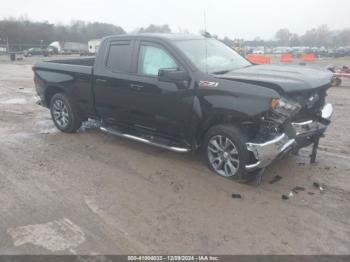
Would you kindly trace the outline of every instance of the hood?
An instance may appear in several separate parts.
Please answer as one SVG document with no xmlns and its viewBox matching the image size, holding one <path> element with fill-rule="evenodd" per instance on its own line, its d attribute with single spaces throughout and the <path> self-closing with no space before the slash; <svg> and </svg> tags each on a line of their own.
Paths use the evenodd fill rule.
<svg viewBox="0 0 350 262">
<path fill-rule="evenodd" d="M 229 72 L 223 75 L 218 75 L 215 77 L 226 79 L 261 85 L 275 89 L 279 89 L 287 93 L 311 90 L 323 86 L 327 85 L 331 82 L 332 74 L 329 70 L 320 70 L 306 67 L 298 66 L 261 65 L 254 65 Z"/>
</svg>

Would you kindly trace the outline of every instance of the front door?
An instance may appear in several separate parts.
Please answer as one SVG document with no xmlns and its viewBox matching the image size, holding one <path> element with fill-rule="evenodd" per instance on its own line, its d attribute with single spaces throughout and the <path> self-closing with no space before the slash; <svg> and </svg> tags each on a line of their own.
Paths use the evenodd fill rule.
<svg viewBox="0 0 350 262">
<path fill-rule="evenodd" d="M 189 82 L 188 88 L 180 87 L 175 83 L 167 82 L 162 82 L 158 80 L 158 73 L 160 69 L 184 69 L 180 62 L 172 56 L 168 50 L 159 44 L 151 42 L 140 42 L 138 48 L 137 66 L 135 67 L 136 73 L 130 84 L 133 91 L 132 100 L 134 105 L 134 109 L 132 113 L 132 119 L 137 127 L 151 130 L 163 135 L 183 141 L 188 139 L 194 93 Z"/>
</svg>

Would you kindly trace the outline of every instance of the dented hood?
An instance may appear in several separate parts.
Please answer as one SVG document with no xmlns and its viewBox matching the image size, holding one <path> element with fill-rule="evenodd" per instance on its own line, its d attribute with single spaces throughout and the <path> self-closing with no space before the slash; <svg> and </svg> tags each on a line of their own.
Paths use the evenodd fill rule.
<svg viewBox="0 0 350 262">
<path fill-rule="evenodd" d="M 287 93 L 311 90 L 328 84 L 331 82 L 332 74 L 329 70 L 322 70 L 299 66 L 290 66 L 268 65 L 254 65 L 251 66 L 231 71 L 223 75 L 218 75 L 219 78 L 230 79 L 259 85 L 260 84 L 264 86 L 282 90 Z"/>
</svg>

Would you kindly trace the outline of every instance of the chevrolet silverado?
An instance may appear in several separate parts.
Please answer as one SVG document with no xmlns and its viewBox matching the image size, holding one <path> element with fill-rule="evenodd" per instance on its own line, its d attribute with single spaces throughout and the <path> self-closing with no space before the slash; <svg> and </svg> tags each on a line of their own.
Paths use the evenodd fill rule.
<svg viewBox="0 0 350 262">
<path fill-rule="evenodd" d="M 74 133 L 90 118 L 101 122 L 101 131 L 177 152 L 203 151 L 209 166 L 216 174 L 233 179 L 245 179 L 249 173 L 261 171 L 275 160 L 289 153 L 312 144 L 316 145 L 328 127 L 333 111 L 332 105 L 326 103 L 326 97 L 332 78 L 331 71 L 312 69 L 304 66 L 254 65 L 218 40 L 205 36 L 154 34 L 137 34 L 105 37 L 95 58 L 91 58 L 37 62 L 33 68 L 36 88 L 41 105 L 50 109 L 52 118 L 57 128 L 65 133 Z"/>
</svg>

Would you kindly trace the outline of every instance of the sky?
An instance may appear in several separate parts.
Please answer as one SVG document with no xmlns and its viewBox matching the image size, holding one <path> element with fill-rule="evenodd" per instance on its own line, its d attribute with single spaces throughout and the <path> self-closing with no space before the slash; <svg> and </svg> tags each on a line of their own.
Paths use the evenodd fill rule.
<svg viewBox="0 0 350 262">
<path fill-rule="evenodd" d="M 187 30 L 191 33 L 197 33 L 204 28 L 204 12 L 206 16 L 207 31 L 220 37 L 251 39 L 258 37 L 266 40 L 273 39 L 277 30 L 281 28 L 287 28 L 294 33 L 302 34 L 307 30 L 326 23 L 332 30 L 343 29 L 350 26 L 350 0 L 174 0 L 63 0 L 2 0 L 0 4 L 0 18 L 25 16 L 34 21 L 48 21 L 52 23 L 60 23 L 67 24 L 73 20 L 82 20 L 88 22 L 104 22 L 122 26 L 128 33 L 140 27 L 145 27 L 151 24 L 168 24 L 173 31 Z"/>
</svg>

